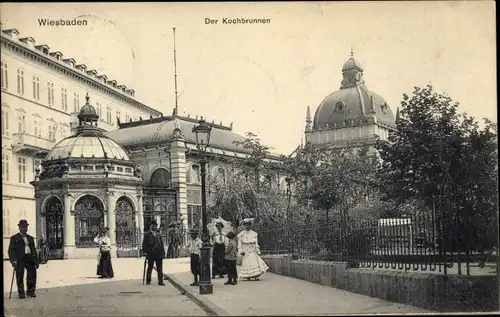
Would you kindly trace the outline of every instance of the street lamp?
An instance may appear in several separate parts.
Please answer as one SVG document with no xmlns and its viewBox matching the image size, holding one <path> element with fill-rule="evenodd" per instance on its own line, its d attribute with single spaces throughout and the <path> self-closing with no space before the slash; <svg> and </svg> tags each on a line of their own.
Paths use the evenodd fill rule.
<svg viewBox="0 0 500 317">
<path fill-rule="evenodd" d="M 213 293 L 213 286 L 210 277 L 210 246 L 209 235 L 207 225 L 206 193 L 206 162 L 207 164 L 206 156 L 206 152 L 210 139 L 211 127 L 204 121 L 202 116 L 198 126 L 193 127 L 193 131 L 196 136 L 196 146 L 202 157 L 200 161 L 201 175 L 202 205 L 202 235 L 201 262 L 200 287 L 200 293 L 201 295 Z"/>
</svg>

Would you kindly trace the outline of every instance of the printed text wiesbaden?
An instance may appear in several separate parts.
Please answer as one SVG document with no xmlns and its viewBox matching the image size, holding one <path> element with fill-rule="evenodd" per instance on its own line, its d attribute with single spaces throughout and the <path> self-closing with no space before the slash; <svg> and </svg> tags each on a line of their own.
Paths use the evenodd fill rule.
<svg viewBox="0 0 500 317">
<path fill-rule="evenodd" d="M 51 19 L 38 19 L 39 26 L 86 26 L 88 25 L 88 21 L 83 19 L 55 19 L 57 20 Z"/>
</svg>

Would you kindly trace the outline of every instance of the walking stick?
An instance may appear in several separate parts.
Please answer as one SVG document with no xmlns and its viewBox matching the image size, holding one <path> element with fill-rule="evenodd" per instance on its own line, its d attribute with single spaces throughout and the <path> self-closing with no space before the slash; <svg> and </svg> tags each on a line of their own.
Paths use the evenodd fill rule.
<svg viewBox="0 0 500 317">
<path fill-rule="evenodd" d="M 15 274 L 16 273 L 17 263 L 14 267 L 13 273 L 12 276 L 11 284 L 10 288 L 9 299 L 11 299 L 13 286 Z"/>
<path fill-rule="evenodd" d="M 145 283 L 146 269 L 147 259 L 146 257 L 144 261 L 143 274 L 143 286 Z"/>
</svg>

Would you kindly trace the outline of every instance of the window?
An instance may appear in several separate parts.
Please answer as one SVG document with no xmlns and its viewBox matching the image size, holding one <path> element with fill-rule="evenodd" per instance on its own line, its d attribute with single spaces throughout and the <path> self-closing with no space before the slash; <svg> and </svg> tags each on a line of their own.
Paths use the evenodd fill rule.
<svg viewBox="0 0 500 317">
<path fill-rule="evenodd" d="M 130 117 L 128 113 L 126 113 L 125 116 L 125 122 L 129 122 L 130 121 Z"/>
<path fill-rule="evenodd" d="M 39 84 L 40 80 L 38 76 L 33 76 L 33 99 L 37 101 L 41 100 L 40 99 L 40 86 Z"/>
<path fill-rule="evenodd" d="M 79 95 L 76 93 L 74 93 L 74 112 L 79 112 L 80 110 L 79 99 Z"/>
<path fill-rule="evenodd" d="M 19 183 L 26 183 L 26 158 L 24 157 L 18 157 L 18 177 Z"/>
<path fill-rule="evenodd" d="M 67 111 L 67 89 L 62 87 L 61 88 L 62 103 L 61 106 L 63 111 Z"/>
<path fill-rule="evenodd" d="M 25 131 L 25 116 L 22 114 L 18 114 L 18 133 L 24 133 Z"/>
<path fill-rule="evenodd" d="M 107 118 L 106 122 L 109 124 L 111 124 L 112 120 L 111 113 L 111 107 L 107 106 L 109 107 L 106 107 L 107 113 Z"/>
<path fill-rule="evenodd" d="M 41 160 L 39 159 L 33 159 L 33 174 L 36 175 L 36 169 L 37 167 L 41 167 Z"/>
<path fill-rule="evenodd" d="M 24 70 L 20 69 L 18 69 L 17 72 L 17 93 L 22 96 L 23 94 L 24 96 Z"/>
<path fill-rule="evenodd" d="M 3 62 L 1 62 L 1 77 L 0 75 L 1 83 L 1 88 L 3 88 L 7 89 L 8 87 L 8 79 L 7 64 Z"/>
<path fill-rule="evenodd" d="M 48 105 L 52 107 L 55 103 L 54 96 L 54 83 L 49 81 L 47 84 L 48 96 Z"/>
<path fill-rule="evenodd" d="M 97 102 L 96 105 L 97 103 L 97 114 L 101 120 L 102 118 L 102 106 L 101 104 Z"/>
<path fill-rule="evenodd" d="M 63 139 L 66 137 L 66 128 L 65 128 L 61 126 L 60 131 L 60 138 Z"/>
<path fill-rule="evenodd" d="M 56 133 L 57 129 L 55 125 L 51 125 L 49 126 L 48 139 L 55 142 L 56 138 Z"/>
<path fill-rule="evenodd" d="M 7 181 L 9 181 L 9 154 L 5 152 L 3 152 L 2 155 L 2 180 Z"/>
<path fill-rule="evenodd" d="M 9 123 L 9 114 L 7 110 L 2 109 L 1 112 L 1 123 L 2 136 L 7 136 L 9 135 L 8 131 Z"/>
<path fill-rule="evenodd" d="M 121 115 L 120 110 L 119 112 L 117 109 L 116 114 L 117 121 L 121 121 Z"/>
<path fill-rule="evenodd" d="M 39 137 L 41 137 L 42 132 L 41 131 L 41 121 L 40 123 L 39 119 L 35 119 L 34 122 L 34 136 Z"/>
</svg>

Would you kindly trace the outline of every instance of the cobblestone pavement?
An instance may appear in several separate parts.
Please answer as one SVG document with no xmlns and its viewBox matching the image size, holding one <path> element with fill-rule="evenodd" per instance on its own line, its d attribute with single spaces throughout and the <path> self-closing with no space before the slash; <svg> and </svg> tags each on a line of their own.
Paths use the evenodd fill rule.
<svg viewBox="0 0 500 317">
<path fill-rule="evenodd" d="M 37 298 L 18 299 L 17 289 L 15 285 L 12 295 L 12 299 L 8 300 L 12 272 L 12 268 L 8 262 L 4 262 L 4 305 L 7 316 L 27 317 L 32 316 L 165 316 L 173 315 L 180 316 L 206 316 L 205 312 L 166 281 L 167 285 L 162 287 L 157 285 L 156 272 L 153 272 L 152 286 L 142 285 L 142 274 L 144 259 L 113 259 L 113 264 L 115 275 L 114 279 L 99 279 L 95 276 L 96 260 L 79 260 L 49 261 L 48 265 L 42 265 L 38 271 Z M 186 269 L 184 260 L 164 260 L 165 273 L 171 273 L 181 272 Z"/>
<path fill-rule="evenodd" d="M 429 311 L 416 307 L 387 301 L 342 290 L 312 283 L 298 279 L 269 273 L 264 274 L 259 281 L 253 281 L 239 280 L 236 286 L 227 286 L 223 284 L 227 279 L 213 279 L 213 294 L 207 295 L 199 295 L 198 288 L 188 286 L 192 281 L 192 274 L 185 272 L 166 274 L 176 283 L 198 298 L 203 304 L 208 302 L 207 306 L 219 309 L 226 315 L 253 315 L 308 315 L 363 314 L 380 314 L 431 313 Z"/>
</svg>

